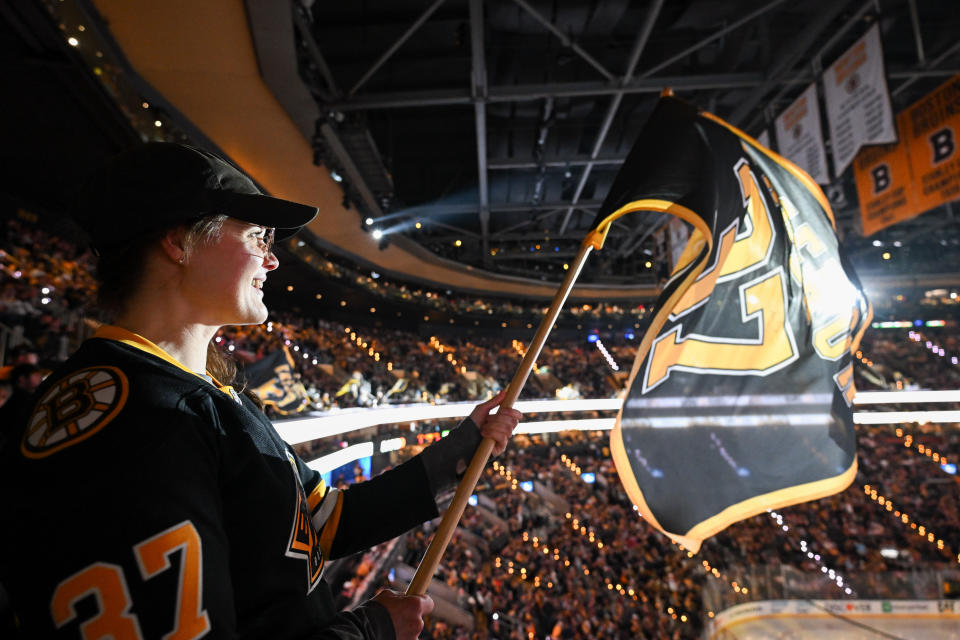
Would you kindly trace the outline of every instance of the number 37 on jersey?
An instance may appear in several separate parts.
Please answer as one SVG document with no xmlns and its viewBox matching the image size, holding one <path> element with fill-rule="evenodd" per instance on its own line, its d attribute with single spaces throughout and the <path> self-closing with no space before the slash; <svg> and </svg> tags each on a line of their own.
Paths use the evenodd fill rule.
<svg viewBox="0 0 960 640">
<path fill-rule="evenodd" d="M 137 543 L 131 550 L 139 570 L 140 578 L 147 581 L 178 566 L 179 574 L 176 587 L 174 616 L 170 621 L 170 631 L 162 636 L 166 640 L 185 640 L 202 637 L 211 630 L 209 617 L 202 604 L 202 557 L 201 540 L 193 524 L 188 520 Z M 59 629 L 78 619 L 78 603 L 93 596 L 97 606 L 97 612 L 79 624 L 80 636 L 86 640 L 111 637 L 115 640 L 139 639 L 144 637 L 134 609 L 126 576 L 120 566 L 105 562 L 95 562 L 58 583 L 49 606 L 55 627 Z"/>
</svg>

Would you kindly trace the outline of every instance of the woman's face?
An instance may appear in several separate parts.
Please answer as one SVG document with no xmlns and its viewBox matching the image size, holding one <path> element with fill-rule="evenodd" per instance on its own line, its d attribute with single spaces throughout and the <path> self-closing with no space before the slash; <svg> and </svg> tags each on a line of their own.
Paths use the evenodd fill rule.
<svg viewBox="0 0 960 640">
<path fill-rule="evenodd" d="M 209 325 L 260 324 L 266 320 L 268 312 L 263 302 L 263 285 L 269 272 L 277 268 L 279 262 L 271 250 L 273 229 L 228 218 L 223 224 L 220 238 L 209 245 L 201 244 L 196 247 L 187 260 L 183 290 L 197 313 L 196 322 Z"/>
</svg>

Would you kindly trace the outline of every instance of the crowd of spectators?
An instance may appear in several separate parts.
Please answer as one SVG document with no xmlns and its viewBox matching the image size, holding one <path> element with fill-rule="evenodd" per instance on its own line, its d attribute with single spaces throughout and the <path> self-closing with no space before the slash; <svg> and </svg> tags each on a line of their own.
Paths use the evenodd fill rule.
<svg viewBox="0 0 960 640">
<path fill-rule="evenodd" d="M 0 322 L 12 331 L 13 346 L 26 343 L 39 353 L 41 361 L 54 362 L 65 359 L 83 333 L 83 319 L 95 296 L 96 287 L 92 273 L 93 257 L 77 245 L 32 223 L 29 213 L 23 218 L 10 218 L 5 221 L 0 238 Z"/>
<path fill-rule="evenodd" d="M 515 317 L 536 318 L 545 314 L 550 304 L 516 300 L 457 295 L 453 291 L 414 286 L 401 282 L 394 282 L 374 271 L 362 272 L 328 254 L 297 240 L 292 240 L 287 247 L 290 251 L 315 268 L 321 276 L 390 300 L 412 303 L 425 308 L 435 309 L 464 316 L 493 315 L 500 317 Z M 578 319 L 589 320 L 631 321 L 639 323 L 649 316 L 649 304 L 622 302 L 600 302 L 570 305 L 561 311 L 561 319 L 566 316 Z"/>
<path fill-rule="evenodd" d="M 568 433 L 521 443 L 486 470 L 477 491 L 482 500 L 467 510 L 435 576 L 457 594 L 457 604 L 474 616 L 472 629 L 435 617 L 428 622 L 425 637 L 461 640 L 488 638 L 697 638 L 712 615 L 723 608 L 756 599 L 816 598 L 821 599 L 937 599 L 945 597 L 943 576 L 959 579 L 960 517 L 957 507 L 957 479 L 916 448 L 955 453 L 960 447 L 960 434 L 953 426 L 927 425 L 908 428 L 883 425 L 858 427 L 858 478 L 844 493 L 780 510 L 778 522 L 768 513 L 742 521 L 706 541 L 695 557 L 642 521 L 623 490 L 610 459 L 605 432 Z M 406 536 L 404 562 L 414 567 L 424 554 L 433 527 L 430 523 Z M 865 484 L 889 498 L 916 526 L 907 525 L 864 490 Z M 825 575 L 824 566 L 844 577 L 843 587 Z M 586 483 L 577 471 L 594 473 L 595 483 Z M 524 481 L 534 481 L 536 488 L 530 494 L 521 488 Z M 561 507 L 542 494 L 561 497 Z"/>
<path fill-rule="evenodd" d="M 263 326 L 227 328 L 220 334 L 221 343 L 240 361 L 253 362 L 277 350 L 286 348 L 296 363 L 295 375 L 303 384 L 310 399 L 309 409 L 324 411 L 354 407 L 417 402 L 443 403 L 482 399 L 495 392 L 512 377 L 522 359 L 522 350 L 502 339 L 479 337 L 438 339 L 385 328 L 350 326 L 320 319 L 304 320 L 280 313 L 272 315 L 278 319 Z M 593 345 L 584 340 L 550 345 L 541 352 L 529 384 L 522 391 L 520 398 L 566 397 L 613 397 L 622 387 L 622 380 Z M 628 366 L 634 348 L 625 344 L 611 347 L 612 353 Z"/>
<path fill-rule="evenodd" d="M 960 366 L 956 365 L 960 357 L 960 338 L 956 335 L 954 327 L 919 327 L 915 330 L 901 329 L 897 330 L 869 331 L 862 338 L 856 380 L 858 389 L 914 390 L 919 389 L 960 389 Z"/>
</svg>

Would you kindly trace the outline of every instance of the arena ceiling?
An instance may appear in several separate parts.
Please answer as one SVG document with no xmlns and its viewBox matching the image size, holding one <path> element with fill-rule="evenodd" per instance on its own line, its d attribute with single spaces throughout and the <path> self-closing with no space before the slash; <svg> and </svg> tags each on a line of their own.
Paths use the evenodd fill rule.
<svg viewBox="0 0 960 640">
<path fill-rule="evenodd" d="M 382 1 L 294 3 L 299 70 L 322 114 L 316 125 L 315 151 L 340 177 L 348 198 L 383 231 L 402 235 L 438 255 L 496 273 L 559 280 L 590 225 L 618 169 L 664 87 L 755 136 L 873 23 L 880 23 L 889 85 L 896 113 L 960 70 L 960 10 L 956 3 L 933 0 L 827 0 L 803 2 L 776 0 L 702 0 L 629 2 L 625 0 L 387 0 Z M 953 211 L 946 206 L 863 240 L 851 168 L 825 189 L 834 206 L 847 250 L 869 269 L 880 259 L 873 242 L 910 244 L 917 252 L 957 252 L 958 230 Z M 664 273 L 665 257 L 657 235 L 668 217 L 652 214 L 623 218 L 615 224 L 604 250 L 593 255 L 580 280 L 611 283 L 653 283 Z"/>
</svg>

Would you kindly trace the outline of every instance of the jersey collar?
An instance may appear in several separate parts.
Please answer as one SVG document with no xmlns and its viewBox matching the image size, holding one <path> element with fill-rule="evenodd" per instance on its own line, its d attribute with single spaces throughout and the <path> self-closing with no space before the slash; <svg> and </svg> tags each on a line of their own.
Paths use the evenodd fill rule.
<svg viewBox="0 0 960 640">
<path fill-rule="evenodd" d="M 160 347 L 145 337 L 118 326 L 104 324 L 99 327 L 92 337 L 118 341 L 151 354 L 187 372 L 208 383 L 212 382 L 218 389 L 236 400 L 236 393 L 231 385 L 225 385 L 221 383 L 210 373 L 206 372 L 207 377 L 191 370 Z"/>
</svg>

